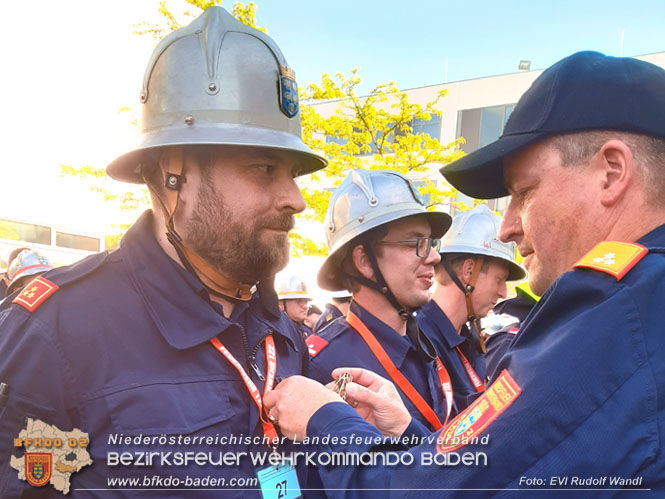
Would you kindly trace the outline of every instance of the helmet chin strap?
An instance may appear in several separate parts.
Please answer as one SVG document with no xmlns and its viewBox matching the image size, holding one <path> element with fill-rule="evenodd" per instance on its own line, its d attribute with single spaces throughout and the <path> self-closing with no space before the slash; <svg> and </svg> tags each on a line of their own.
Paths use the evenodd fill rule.
<svg viewBox="0 0 665 499">
<path fill-rule="evenodd" d="M 361 243 L 368 258 L 374 274 L 375 280 L 370 279 L 363 276 L 355 275 L 348 275 L 351 279 L 359 283 L 377 291 L 386 297 L 388 301 L 397 311 L 400 317 L 405 320 L 413 316 L 412 312 L 400 304 L 388 286 L 379 268 L 376 257 L 369 241 L 363 237 Z"/>
<path fill-rule="evenodd" d="M 348 276 L 352 279 L 359 283 L 377 291 L 386 297 L 389 303 L 397 310 L 398 314 L 406 323 L 406 334 L 420 356 L 427 362 L 435 360 L 436 354 L 434 347 L 426 336 L 422 335 L 412 310 L 401 305 L 388 286 L 380 269 L 374 252 L 368 239 L 363 237 L 361 243 L 369 259 L 376 281 L 367 278 L 363 276 Z"/>
<path fill-rule="evenodd" d="M 477 279 L 484 261 L 484 255 L 476 255 L 474 262 L 474 267 L 470 278 L 468 284 L 464 285 L 457 276 L 454 270 L 446 260 L 445 258 L 442 258 L 441 263 L 451 279 L 464 294 L 466 303 L 467 313 L 467 325 L 471 333 L 471 339 L 479 353 L 485 353 L 486 349 L 484 341 L 480 333 L 479 320 L 475 313 L 471 298 L 471 294 L 474 290 Z"/>
<path fill-rule="evenodd" d="M 201 257 L 185 245 L 182 238 L 175 229 L 173 220 L 178 206 L 179 193 L 182 183 L 182 173 L 184 165 L 182 146 L 171 147 L 172 152 L 169 162 L 165 185 L 168 206 L 165 205 L 161 198 L 153 192 L 154 198 L 158 200 L 164 215 L 167 239 L 174 248 L 186 269 L 200 280 L 203 275 L 212 286 L 202 281 L 209 293 L 219 297 L 243 301 L 249 301 L 256 290 L 256 284 L 248 285 L 234 280 L 223 275 L 213 268 Z"/>
</svg>

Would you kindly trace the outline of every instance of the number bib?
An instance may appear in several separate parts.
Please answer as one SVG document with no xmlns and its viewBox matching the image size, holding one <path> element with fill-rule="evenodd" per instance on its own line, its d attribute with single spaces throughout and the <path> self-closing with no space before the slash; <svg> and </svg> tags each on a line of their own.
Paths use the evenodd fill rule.
<svg viewBox="0 0 665 499">
<path fill-rule="evenodd" d="M 279 464 L 280 465 L 273 466 L 257 471 L 257 475 L 263 498 L 266 499 L 296 499 L 302 497 L 295 468 L 289 460 Z"/>
</svg>

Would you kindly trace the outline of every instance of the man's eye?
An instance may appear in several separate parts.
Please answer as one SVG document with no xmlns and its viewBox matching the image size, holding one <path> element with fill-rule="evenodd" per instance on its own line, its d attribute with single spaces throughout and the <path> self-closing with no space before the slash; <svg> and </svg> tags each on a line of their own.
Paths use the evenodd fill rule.
<svg viewBox="0 0 665 499">
<path fill-rule="evenodd" d="M 275 166 L 271 165 L 260 165 L 256 167 L 262 172 L 268 174 L 272 174 L 275 170 Z"/>
</svg>

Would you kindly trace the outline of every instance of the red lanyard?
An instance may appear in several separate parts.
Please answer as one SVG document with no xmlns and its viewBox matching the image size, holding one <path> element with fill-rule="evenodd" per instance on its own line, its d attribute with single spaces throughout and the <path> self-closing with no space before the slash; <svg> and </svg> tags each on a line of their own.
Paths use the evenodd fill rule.
<svg viewBox="0 0 665 499">
<path fill-rule="evenodd" d="M 485 388 L 485 384 L 482 382 L 472 366 L 465 356 L 464 356 L 459 347 L 457 347 L 457 350 L 467 375 L 474 386 L 477 392 L 482 392 Z"/>
<path fill-rule="evenodd" d="M 264 435 L 268 437 L 270 441 L 275 441 L 278 437 L 275 426 L 269 421 L 264 418 L 263 406 L 261 393 L 242 366 L 224 346 L 216 336 L 210 340 L 213 345 L 232 365 L 239 373 L 258 409 L 263 428 Z M 264 387 L 264 395 L 273 389 L 276 372 L 276 367 L 277 361 L 274 340 L 271 335 L 266 337 L 265 342 L 266 360 L 267 366 L 266 379 Z"/>
<path fill-rule="evenodd" d="M 442 424 L 434 411 L 411 384 L 405 376 L 399 371 L 378 341 L 364 324 L 353 312 L 349 311 L 346 318 L 347 322 L 357 331 L 394 382 L 411 401 L 435 430 L 442 428 Z M 436 367 L 442 389 L 446 398 L 447 413 L 444 425 L 446 424 L 452 409 L 453 399 L 453 393 L 449 375 L 439 358 L 437 356 L 436 363 Z"/>
</svg>

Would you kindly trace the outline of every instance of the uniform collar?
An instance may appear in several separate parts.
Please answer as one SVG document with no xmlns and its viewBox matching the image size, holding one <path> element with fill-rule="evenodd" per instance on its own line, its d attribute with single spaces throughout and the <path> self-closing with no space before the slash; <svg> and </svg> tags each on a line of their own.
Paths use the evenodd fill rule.
<svg viewBox="0 0 665 499">
<path fill-rule="evenodd" d="M 350 309 L 365 325 L 372 333 L 391 358 L 396 366 L 400 367 L 403 363 L 409 350 L 416 352 L 416 348 L 412 344 L 408 337 L 402 336 L 392 328 L 374 316 L 355 302 L 353 300 L 350 305 Z"/>
<path fill-rule="evenodd" d="M 335 304 L 329 303 L 324 307 L 326 308 L 328 313 L 332 313 L 340 315 L 339 316 L 343 315 L 339 308 L 334 305 Z"/>
<path fill-rule="evenodd" d="M 651 250 L 665 251 L 665 224 L 663 224 L 653 230 L 642 237 L 637 242 Z"/>
<path fill-rule="evenodd" d="M 435 345 L 442 342 L 448 350 L 454 349 L 465 342 L 466 338 L 462 335 L 458 334 L 448 317 L 434 300 L 431 300 L 420 309 L 417 315 L 417 320 L 425 333 Z"/>
<path fill-rule="evenodd" d="M 235 323 L 216 311 L 201 281 L 190 274 L 167 255 L 158 244 L 152 232 L 152 212 L 148 209 L 122 238 L 120 251 L 129 274 L 144 303 L 146 310 L 169 345 L 177 349 L 183 350 L 206 342 Z M 231 319 L 236 320 L 248 310 L 261 322 L 278 332 L 283 328 L 279 327 L 280 315 L 270 306 L 272 296 L 265 290 L 267 283 L 249 302 L 237 302 Z M 267 295 L 262 301 L 257 294 L 265 291 Z M 277 307 L 275 294 L 274 306 Z"/>
</svg>

